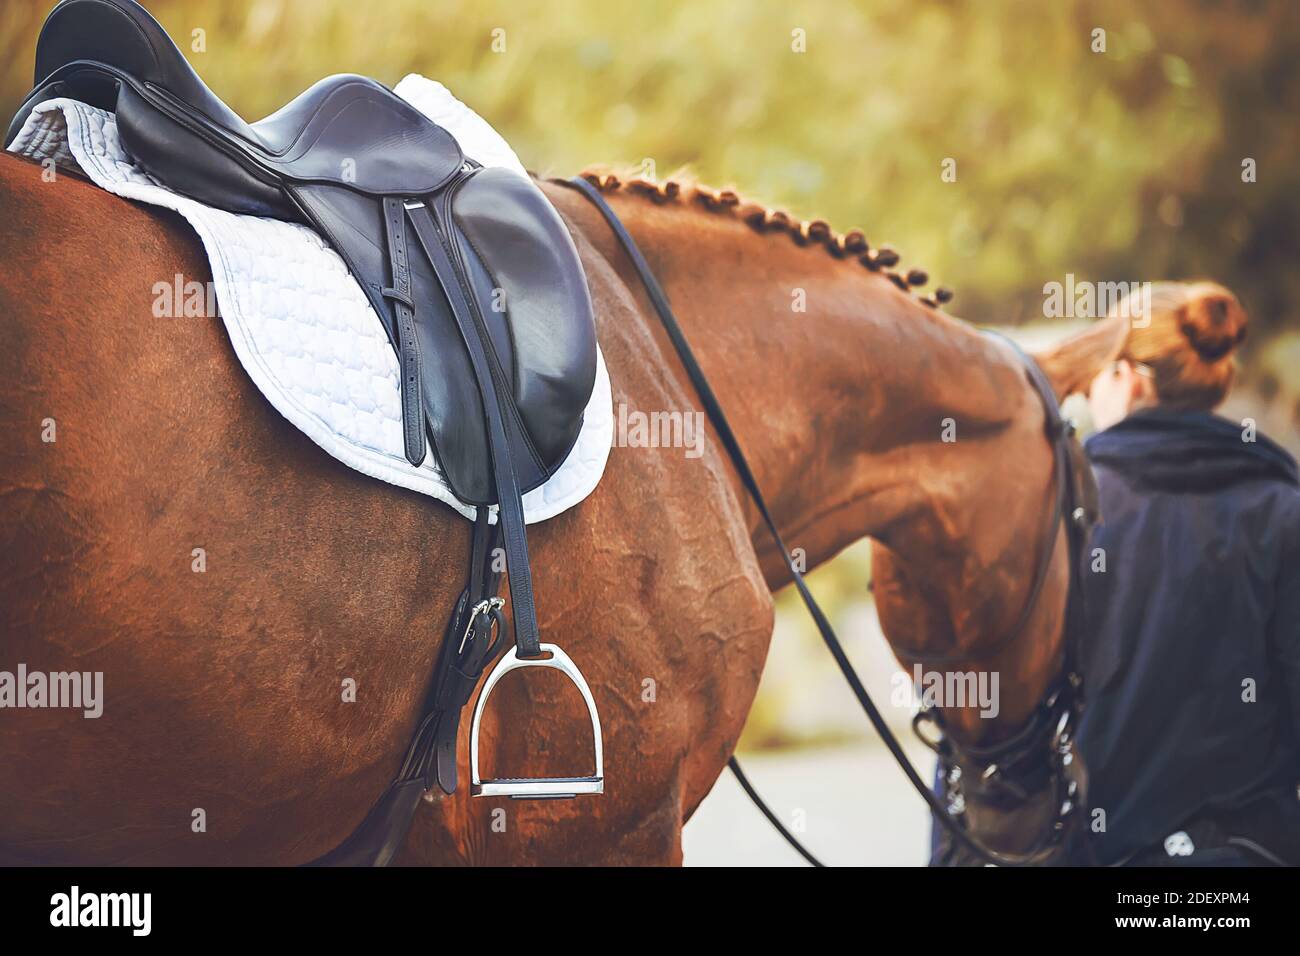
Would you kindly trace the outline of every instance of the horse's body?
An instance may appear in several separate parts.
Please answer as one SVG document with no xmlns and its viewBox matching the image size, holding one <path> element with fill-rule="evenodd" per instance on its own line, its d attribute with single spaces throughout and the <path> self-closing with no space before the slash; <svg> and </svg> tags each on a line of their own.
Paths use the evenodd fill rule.
<svg viewBox="0 0 1300 956">
<path fill-rule="evenodd" d="M 0 726 L 0 857 L 10 862 L 299 864 L 331 849 L 351 831 L 389 781 L 408 739 L 452 605 L 464 582 L 470 524 L 441 505 L 348 471 L 277 416 L 237 364 L 219 319 L 152 318 L 153 283 L 210 278 L 198 241 L 178 218 L 128 204 L 68 175 L 42 184 L 39 167 L 5 156 L 0 161 L 0 415 L 9 438 L 0 451 L 0 669 L 104 672 L 104 716 L 93 721 L 72 710 L 9 710 Z M 878 539 L 875 590 L 886 632 L 901 645 L 943 652 L 977 647 L 1012 627 L 1027 596 L 1052 469 L 1041 410 L 1015 356 L 858 266 L 757 233 L 734 215 L 611 197 L 659 275 L 748 453 L 788 542 L 814 566 L 866 534 Z M 466 788 L 421 806 L 401 860 L 431 863 L 680 863 L 680 828 L 711 787 L 737 742 L 759 680 L 774 619 L 769 591 L 788 577 L 711 434 L 699 459 L 678 448 L 614 448 L 601 486 L 581 506 L 530 530 L 542 638 L 561 644 L 585 672 L 600 709 L 605 737 L 606 795 L 567 802 L 470 801 Z M 626 260 L 596 212 L 574 193 L 548 184 L 546 192 L 570 225 L 587 273 L 616 402 L 647 413 L 700 407 Z M 591 755 L 579 699 L 558 674 L 528 674 L 498 689 L 484 729 L 487 774 L 586 773 Z M 1002 713 L 994 721 L 950 713 L 953 732 L 984 740 L 1015 729 L 1055 674 L 1066 579 L 1062 552 L 1029 630 L 986 666 L 1002 670 Z M 791 310 L 794 289 L 807 293 L 807 313 Z M 940 441 L 946 418 L 955 420 L 957 442 Z M 342 701 L 346 679 L 356 680 L 356 703 Z M 42 441 L 47 418 L 56 422 L 57 442 Z"/>
</svg>

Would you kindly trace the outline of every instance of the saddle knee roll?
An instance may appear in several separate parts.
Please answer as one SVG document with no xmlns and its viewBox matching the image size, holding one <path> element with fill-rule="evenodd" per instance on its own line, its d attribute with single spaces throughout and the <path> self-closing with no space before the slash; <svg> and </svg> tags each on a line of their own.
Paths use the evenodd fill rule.
<svg viewBox="0 0 1300 956">
<path fill-rule="evenodd" d="M 596 379 L 597 349 L 594 313 L 581 262 L 567 227 L 536 184 L 508 170 L 484 167 L 455 187 L 448 206 L 451 222 L 448 232 L 462 263 L 471 298 L 491 340 L 493 356 L 509 385 L 506 413 L 513 462 L 523 493 L 541 485 L 560 468 L 577 441 Z M 420 296 L 427 318 L 420 323 L 422 356 L 439 367 L 426 378 L 425 400 L 433 446 L 452 491 L 464 502 L 476 505 L 496 504 L 480 395 L 464 363 L 464 348 L 455 325 L 438 296 Z"/>
</svg>

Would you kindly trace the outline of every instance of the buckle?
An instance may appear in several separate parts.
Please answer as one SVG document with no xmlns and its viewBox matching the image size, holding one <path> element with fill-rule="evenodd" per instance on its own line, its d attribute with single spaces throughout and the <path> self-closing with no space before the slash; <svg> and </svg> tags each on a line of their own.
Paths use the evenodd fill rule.
<svg viewBox="0 0 1300 956">
<path fill-rule="evenodd" d="M 470 611 L 466 627 L 459 645 L 457 655 L 463 653 L 467 641 L 474 628 L 476 620 L 483 615 L 487 615 L 493 619 L 505 604 L 504 598 L 495 596 L 479 602 Z M 492 627 L 492 620 L 488 620 L 488 626 Z"/>
<path fill-rule="evenodd" d="M 597 709 L 589 687 L 578 668 L 562 650 L 554 644 L 541 643 L 540 650 L 551 658 L 520 658 L 514 646 L 499 660 L 488 677 L 476 703 L 472 718 L 470 737 L 471 767 L 471 793 L 475 796 L 506 796 L 516 799 L 559 799 L 572 798 L 580 794 L 603 794 L 603 751 L 601 729 Z M 481 779 L 479 761 L 479 737 L 481 718 L 491 692 L 500 679 L 513 670 L 528 667 L 540 667 L 558 670 L 570 679 L 581 693 L 591 719 L 594 747 L 595 767 L 593 776 L 575 777 Z"/>
</svg>

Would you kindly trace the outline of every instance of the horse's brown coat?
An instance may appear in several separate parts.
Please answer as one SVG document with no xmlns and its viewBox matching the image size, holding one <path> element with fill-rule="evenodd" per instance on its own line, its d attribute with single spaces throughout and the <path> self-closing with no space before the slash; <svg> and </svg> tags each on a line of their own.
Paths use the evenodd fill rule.
<svg viewBox="0 0 1300 956">
<path fill-rule="evenodd" d="M 34 165 L 3 156 L 0 170 L 0 417 L 8 437 L 0 450 L 0 669 L 104 671 L 106 703 L 98 721 L 64 709 L 0 712 L 0 857 L 10 862 L 301 863 L 330 849 L 350 832 L 389 780 L 408 738 L 453 599 L 464 583 L 469 524 L 435 502 L 363 477 L 332 460 L 269 408 L 237 363 L 219 318 L 154 318 L 154 282 L 210 278 L 198 241 L 177 217 L 125 203 L 67 174 L 45 184 Z M 666 287 L 790 540 L 814 566 L 868 533 L 877 536 L 876 593 L 891 640 L 937 649 L 989 641 L 1015 620 L 1032 571 L 1050 461 L 1036 401 L 1013 357 L 863 270 L 758 234 L 726 215 L 614 200 Z M 401 860 L 413 863 L 678 863 L 681 827 L 725 766 L 754 698 L 773 624 L 770 590 L 785 574 L 711 432 L 700 459 L 676 449 L 614 448 L 601 487 L 581 506 L 530 530 L 542 638 L 561 644 L 589 678 L 604 724 L 607 794 L 566 803 L 469 800 L 466 788 L 422 805 Z M 571 225 L 588 275 L 616 401 L 646 412 L 699 407 L 626 261 L 595 212 L 577 195 L 550 185 L 546 190 Z M 487 774 L 586 772 L 590 742 L 579 699 L 558 674 L 511 677 L 494 696 L 484 742 Z M 1003 657 L 1003 717 L 992 724 L 954 715 L 971 736 L 1003 733 L 1028 711 L 1052 673 L 1065 581 L 1061 560 L 1030 633 Z M 938 442 L 943 417 L 957 420 L 958 443 Z M 808 313 L 791 311 L 793 288 L 807 290 Z M 44 419 L 57 422 L 57 442 L 41 442 Z M 357 681 L 357 702 L 342 702 L 344 679 Z M 206 553 L 206 572 L 192 571 L 194 548 Z M 194 811 L 204 811 L 207 832 L 193 832 Z M 462 770 L 466 767 L 468 713 L 462 729 Z"/>
</svg>

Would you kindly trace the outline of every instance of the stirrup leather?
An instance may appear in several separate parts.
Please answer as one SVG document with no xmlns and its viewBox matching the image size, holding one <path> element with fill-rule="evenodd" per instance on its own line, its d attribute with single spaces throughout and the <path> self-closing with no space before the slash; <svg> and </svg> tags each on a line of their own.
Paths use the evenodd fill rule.
<svg viewBox="0 0 1300 956">
<path fill-rule="evenodd" d="M 514 645 L 497 663 L 488 677 L 478 698 L 472 717 L 470 740 L 471 766 L 471 793 L 475 796 L 506 796 L 518 799 L 557 799 L 572 798 L 580 794 L 603 794 L 603 748 L 600 722 L 596 706 L 588 684 L 575 664 L 556 644 L 541 643 L 540 652 L 551 654 L 550 658 L 520 658 Z M 489 696 L 497 682 L 510 671 L 528 667 L 541 667 L 555 669 L 565 674 L 575 685 L 584 699 L 591 721 L 593 736 L 595 764 L 594 775 L 585 777 L 558 777 L 481 779 L 479 761 L 479 735 L 481 719 Z"/>
</svg>

